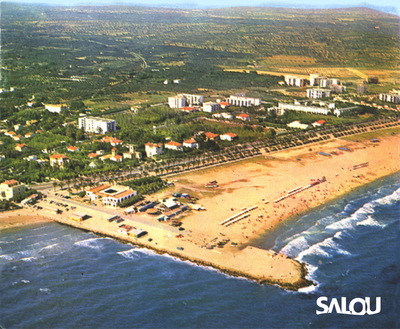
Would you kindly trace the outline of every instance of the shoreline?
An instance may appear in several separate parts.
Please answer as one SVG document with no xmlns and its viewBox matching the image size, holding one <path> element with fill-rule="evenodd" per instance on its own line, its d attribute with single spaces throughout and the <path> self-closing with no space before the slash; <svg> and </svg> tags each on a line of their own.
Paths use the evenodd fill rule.
<svg viewBox="0 0 400 329">
<path fill-rule="evenodd" d="M 175 175 L 175 186 L 152 196 L 157 199 L 182 190 L 198 197 L 207 210 L 200 212 L 192 211 L 181 219 L 185 230 L 181 231 L 165 222 L 161 223 L 148 214 L 123 216 L 123 209 L 103 207 L 79 206 L 77 211 L 88 212 L 89 218 L 79 223 L 70 219 L 67 212 L 49 217 L 48 213 L 26 209 L 0 214 L 0 230 L 2 214 L 18 213 L 30 216 L 16 218 L 18 223 L 4 228 L 33 223 L 27 220 L 35 216 L 42 216 L 39 222 L 49 220 L 148 249 L 160 254 L 165 254 L 205 266 L 209 266 L 229 275 L 244 277 L 262 284 L 275 284 L 285 289 L 294 290 L 313 285 L 312 281 L 308 280 L 306 264 L 267 249 L 256 247 L 257 241 L 264 239 L 284 225 L 293 225 L 298 217 L 313 212 L 334 202 L 338 199 L 400 172 L 398 135 L 384 139 L 378 145 L 367 142 L 359 143 L 341 140 L 321 144 L 310 153 L 309 145 L 297 150 L 276 152 L 272 158 L 268 155 L 191 173 Z M 116 214 L 124 217 L 126 223 L 149 232 L 145 237 L 137 239 L 119 232 L 116 223 L 110 223 L 105 219 Z M 246 219 L 229 226 L 221 225 L 221 221 L 249 206 L 257 208 Z M 326 176 L 326 180 L 280 202 L 274 202 L 300 185 L 305 186 L 316 179 Z M 336 149 L 343 144 L 352 148 L 351 152 L 336 154 L 330 157 L 320 157 L 317 152 Z M 209 250 L 206 246 L 228 238 L 237 244 Z M 204 187 L 204 183 L 213 178 L 217 179 L 220 187 L 211 190 Z M 355 170 L 352 166 L 369 161 L 369 166 Z M 58 200 L 64 203 L 72 202 L 52 196 L 50 192 L 48 198 Z M 8 216 L 6 222 L 13 218 Z"/>
</svg>

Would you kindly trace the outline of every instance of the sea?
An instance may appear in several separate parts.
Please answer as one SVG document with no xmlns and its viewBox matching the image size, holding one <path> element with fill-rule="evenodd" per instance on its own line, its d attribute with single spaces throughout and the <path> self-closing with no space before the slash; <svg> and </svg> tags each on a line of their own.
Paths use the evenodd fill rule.
<svg viewBox="0 0 400 329">
<path fill-rule="evenodd" d="M 257 242 L 260 247 L 276 250 L 305 263 L 309 271 L 308 277 L 315 284 L 297 291 L 288 291 L 276 286 L 262 285 L 244 278 L 228 276 L 212 268 L 200 266 L 165 255 L 160 255 L 148 250 L 54 223 L 38 224 L 0 231 L 0 328 L 252 328 L 400 328 L 400 175 L 396 174 L 377 181 L 287 222 Z M 346 296 L 346 304 L 356 298 L 370 297 L 372 302 L 381 297 L 381 311 L 373 315 L 341 314 L 337 308 L 332 308 L 330 313 L 316 315 L 319 308 L 316 300 L 325 296 L 329 302 Z"/>
</svg>

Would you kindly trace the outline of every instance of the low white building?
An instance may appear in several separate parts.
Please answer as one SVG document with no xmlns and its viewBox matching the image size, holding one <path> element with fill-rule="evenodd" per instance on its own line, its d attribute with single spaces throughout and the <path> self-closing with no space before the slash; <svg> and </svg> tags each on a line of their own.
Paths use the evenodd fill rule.
<svg viewBox="0 0 400 329">
<path fill-rule="evenodd" d="M 210 112 L 208 113 L 219 111 L 221 108 L 219 103 L 213 102 L 205 102 L 207 103 L 203 103 L 203 111 L 206 112 Z"/>
<path fill-rule="evenodd" d="M 86 132 L 94 133 L 103 134 L 117 130 L 116 129 L 116 121 L 112 119 L 109 119 L 97 117 L 82 117 L 78 119 L 78 129 L 82 129 Z"/>
<path fill-rule="evenodd" d="M 45 109 L 49 111 L 49 112 L 56 113 L 61 113 L 62 110 L 70 108 L 65 104 L 43 104 L 45 105 Z"/>
<path fill-rule="evenodd" d="M 305 124 L 303 124 L 299 121 L 294 121 L 286 125 L 288 126 L 288 127 L 296 129 L 306 129 L 310 127 L 309 125 Z"/>
<path fill-rule="evenodd" d="M 177 151 L 183 151 L 183 145 L 180 143 L 173 141 L 171 141 L 165 144 L 165 146 L 166 149 L 169 149 Z"/>
<path fill-rule="evenodd" d="M 278 106 L 279 109 L 285 111 L 285 110 L 289 110 L 303 112 L 315 114 L 328 115 L 328 114 L 330 110 L 327 108 L 323 108 L 319 107 L 309 106 L 294 104 L 283 103 L 279 103 Z"/>
<path fill-rule="evenodd" d="M 192 148 L 197 148 L 197 149 L 199 148 L 199 144 L 193 139 L 188 139 L 190 140 L 186 140 L 183 142 L 183 146 L 185 147 Z"/>
<path fill-rule="evenodd" d="M 235 139 L 239 137 L 235 134 L 231 133 L 226 133 L 221 135 L 220 134 L 220 139 L 222 140 L 233 141 Z"/>
<path fill-rule="evenodd" d="M 86 191 L 87 196 L 93 201 L 97 199 L 102 198 L 103 204 L 112 206 L 116 207 L 119 203 L 137 195 L 137 192 L 133 190 L 126 186 L 116 185 L 111 185 L 105 184 L 107 185 L 102 185 L 91 189 Z"/>
</svg>

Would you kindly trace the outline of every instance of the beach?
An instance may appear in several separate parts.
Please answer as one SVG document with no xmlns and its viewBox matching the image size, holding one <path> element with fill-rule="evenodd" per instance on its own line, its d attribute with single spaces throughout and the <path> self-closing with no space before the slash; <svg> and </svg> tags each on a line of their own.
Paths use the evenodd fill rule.
<svg viewBox="0 0 400 329">
<path fill-rule="evenodd" d="M 44 211 L 33 211 L 28 209 L 0 214 L 0 222 L 3 228 L 9 228 L 12 223 L 32 223 L 35 216 L 46 217 L 61 223 L 149 248 L 161 254 L 165 253 L 200 264 L 213 267 L 231 275 L 243 276 L 262 283 L 271 283 L 290 289 L 296 289 L 312 284 L 305 279 L 306 273 L 304 265 L 284 255 L 255 247 L 252 243 L 258 237 L 274 231 L 279 223 L 294 219 L 302 214 L 373 181 L 399 171 L 399 136 L 382 137 L 377 144 L 367 139 L 358 142 L 341 139 L 300 147 L 293 150 L 276 152 L 233 163 L 173 176 L 174 186 L 153 196 L 152 199 L 170 196 L 172 192 L 186 192 L 199 198 L 198 203 L 205 207 L 205 211 L 192 211 L 181 219 L 185 230 L 181 231 L 165 222 L 158 222 L 156 218 L 147 214 L 123 216 L 123 210 L 103 207 L 77 206 L 77 211 L 88 213 L 89 219 L 79 222 L 69 219 L 69 213 L 64 211 L 62 215 L 51 215 Z M 146 231 L 148 235 L 137 239 L 118 232 L 118 224 L 105 220 L 114 214 L 118 214 L 126 219 L 126 223 Z M 245 218 L 226 226 L 220 223 L 246 210 L 251 209 Z M 230 239 L 223 248 L 208 249 L 207 246 Z M 218 188 L 206 188 L 205 184 L 215 179 L 218 183 Z M 48 199 L 59 200 L 53 193 L 49 193 Z M 337 147 L 345 147 L 348 151 L 341 150 Z M 73 202 L 62 199 L 64 204 Z M 322 155 L 318 152 L 327 153 L 331 156 Z M 274 202 L 288 195 L 285 199 Z"/>
</svg>

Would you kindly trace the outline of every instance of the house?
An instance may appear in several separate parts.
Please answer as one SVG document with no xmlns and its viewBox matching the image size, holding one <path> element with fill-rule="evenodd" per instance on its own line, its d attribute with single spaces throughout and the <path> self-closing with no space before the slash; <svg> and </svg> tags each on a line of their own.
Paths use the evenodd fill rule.
<svg viewBox="0 0 400 329">
<path fill-rule="evenodd" d="M 233 140 L 238 138 L 239 137 L 235 134 L 231 133 L 228 133 L 220 135 L 220 139 L 222 140 L 233 141 Z"/>
<path fill-rule="evenodd" d="M 101 154 L 94 153 L 90 153 L 89 152 L 88 157 L 94 159 L 92 158 L 96 158 Z"/>
<path fill-rule="evenodd" d="M 38 123 L 38 120 L 27 120 L 26 122 L 26 126 L 30 126 L 34 124 Z"/>
<path fill-rule="evenodd" d="M 89 166 L 91 169 L 95 169 L 97 167 L 95 163 L 92 161 L 89 165 Z"/>
<path fill-rule="evenodd" d="M 123 158 L 124 160 L 123 156 L 117 154 L 113 155 L 110 159 L 111 161 L 118 162 L 123 162 Z"/>
<path fill-rule="evenodd" d="M 50 166 L 53 167 L 57 165 L 61 168 L 63 168 L 65 163 L 69 163 L 70 161 L 68 157 L 66 155 L 62 154 L 55 154 L 50 156 Z"/>
<path fill-rule="evenodd" d="M 205 102 L 207 103 L 203 103 L 203 111 L 205 112 L 209 112 L 209 113 L 213 112 L 218 111 L 221 109 L 220 104 L 215 102 Z"/>
<path fill-rule="evenodd" d="M 221 108 L 224 109 L 230 106 L 231 104 L 228 102 L 221 102 L 219 103 Z"/>
<path fill-rule="evenodd" d="M 36 135 L 32 132 L 27 133 L 25 134 L 25 138 L 31 138 L 35 136 Z"/>
<path fill-rule="evenodd" d="M 206 141 L 210 140 L 215 141 L 217 141 L 219 139 L 219 135 L 218 134 L 210 133 L 212 132 L 207 132 L 204 134 L 206 138 Z"/>
<path fill-rule="evenodd" d="M 99 141 L 98 142 L 110 143 L 112 146 L 116 146 L 124 144 L 123 143 L 123 141 L 116 138 L 114 137 L 106 136 L 104 137 Z"/>
<path fill-rule="evenodd" d="M 181 109 L 183 112 L 190 113 L 198 112 L 198 109 L 194 107 L 182 107 Z"/>
<path fill-rule="evenodd" d="M 244 113 L 237 115 L 236 118 L 241 120 L 244 121 L 250 121 L 250 116 L 248 114 Z"/>
<path fill-rule="evenodd" d="M 24 137 L 21 135 L 16 135 L 12 137 L 15 141 L 21 141 Z"/>
<path fill-rule="evenodd" d="M 86 195 L 93 201 L 97 199 L 102 198 L 103 204 L 112 206 L 116 207 L 117 204 L 134 196 L 138 193 L 126 186 L 116 185 L 110 185 L 106 184 L 91 189 L 86 191 Z"/>
<path fill-rule="evenodd" d="M 185 147 L 192 148 L 197 148 L 197 149 L 199 148 L 199 144 L 193 139 L 188 139 L 190 140 L 186 140 L 183 142 L 183 146 Z"/>
<path fill-rule="evenodd" d="M 67 151 L 72 152 L 77 152 L 75 151 L 79 152 L 80 150 L 78 147 L 74 146 L 69 146 L 67 149 Z"/>
<path fill-rule="evenodd" d="M 312 123 L 312 126 L 315 127 L 319 127 L 325 124 L 327 122 L 324 120 L 319 120 L 317 121 Z"/>
<path fill-rule="evenodd" d="M 46 110 L 53 113 L 61 113 L 61 111 L 69 108 L 68 105 L 64 104 L 44 104 Z"/>
<path fill-rule="evenodd" d="M 15 146 L 15 150 L 21 152 L 25 150 L 27 150 L 27 148 L 28 148 L 26 144 L 16 144 Z"/>
<path fill-rule="evenodd" d="M 180 84 L 181 82 L 181 80 L 180 79 L 177 79 L 173 80 L 173 83 L 176 84 Z"/>
<path fill-rule="evenodd" d="M 6 136 L 13 137 L 17 135 L 15 132 L 11 131 L 7 132 L 4 134 Z"/>
<path fill-rule="evenodd" d="M 165 144 L 165 146 L 166 149 L 169 149 L 177 151 L 183 151 L 183 146 L 182 144 L 177 142 L 172 141 Z"/>
<path fill-rule="evenodd" d="M 6 159 L 5 155 L 0 155 L 0 163 L 1 161 Z"/>
<path fill-rule="evenodd" d="M 23 158 L 25 160 L 29 162 L 30 161 L 35 161 L 37 160 L 37 156 L 35 155 L 30 155 L 30 156 Z"/>
<path fill-rule="evenodd" d="M 146 143 L 145 145 L 145 149 L 147 157 L 152 157 L 159 154 L 163 154 L 163 144 L 160 143 L 156 144 L 150 143 Z"/>
<path fill-rule="evenodd" d="M 300 123 L 300 121 L 294 121 L 286 125 L 288 126 L 288 127 L 296 129 L 305 129 L 309 128 L 309 125 Z"/>
<path fill-rule="evenodd" d="M 26 189 L 26 187 L 24 184 L 20 184 L 18 181 L 14 180 L 7 180 L 0 184 L 0 199 L 5 200 L 10 200 L 14 197 L 18 195 L 23 193 Z"/>
<path fill-rule="evenodd" d="M 24 125 L 19 124 L 15 124 L 17 125 L 14 125 L 14 130 L 17 131 L 24 128 Z"/>
</svg>

